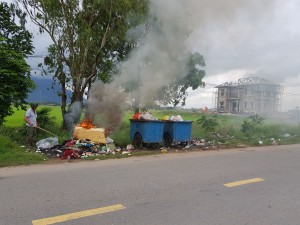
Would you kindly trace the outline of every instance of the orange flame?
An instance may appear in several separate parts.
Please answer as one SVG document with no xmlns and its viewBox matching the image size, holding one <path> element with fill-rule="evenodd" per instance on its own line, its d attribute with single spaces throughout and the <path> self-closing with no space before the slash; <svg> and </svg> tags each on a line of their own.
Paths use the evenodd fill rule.
<svg viewBox="0 0 300 225">
<path fill-rule="evenodd" d="M 90 120 L 86 118 L 80 123 L 80 125 L 79 126 L 84 128 L 87 129 L 96 128 L 94 127 L 97 127 L 92 124 L 92 120 Z"/>
</svg>

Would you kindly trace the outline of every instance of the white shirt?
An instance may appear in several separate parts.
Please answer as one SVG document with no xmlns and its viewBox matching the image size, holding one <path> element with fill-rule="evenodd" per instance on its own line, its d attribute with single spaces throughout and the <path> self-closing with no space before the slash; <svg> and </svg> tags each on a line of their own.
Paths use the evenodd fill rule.
<svg viewBox="0 0 300 225">
<path fill-rule="evenodd" d="M 33 127 L 36 127 L 37 126 L 37 122 L 36 117 L 37 119 L 37 115 L 36 111 L 35 111 L 31 108 L 30 108 L 26 111 L 25 116 L 31 123 Z M 31 126 L 31 125 L 26 122 L 26 126 Z"/>
</svg>

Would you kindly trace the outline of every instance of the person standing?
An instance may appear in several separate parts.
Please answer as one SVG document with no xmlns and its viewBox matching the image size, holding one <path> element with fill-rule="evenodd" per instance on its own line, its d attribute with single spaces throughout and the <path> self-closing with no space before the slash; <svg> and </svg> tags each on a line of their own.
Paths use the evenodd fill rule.
<svg viewBox="0 0 300 225">
<path fill-rule="evenodd" d="M 27 138 L 27 142 L 30 148 L 33 149 L 34 149 L 35 144 L 36 140 L 36 128 L 38 124 L 37 123 L 37 114 L 36 110 L 38 106 L 39 105 L 35 103 L 31 103 L 30 106 L 30 108 L 26 111 L 24 119 L 26 122 Z"/>
</svg>

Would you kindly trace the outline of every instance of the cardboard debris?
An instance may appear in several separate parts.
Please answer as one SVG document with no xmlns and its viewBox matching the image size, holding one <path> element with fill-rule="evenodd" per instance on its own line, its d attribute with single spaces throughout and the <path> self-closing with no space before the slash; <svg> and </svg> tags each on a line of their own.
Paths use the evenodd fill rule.
<svg viewBox="0 0 300 225">
<path fill-rule="evenodd" d="M 94 142 L 99 143 L 106 144 L 105 131 L 105 129 L 103 128 L 94 128 L 88 129 L 78 126 L 76 126 L 74 132 L 74 137 L 75 139 L 84 140 L 88 139 Z"/>
</svg>

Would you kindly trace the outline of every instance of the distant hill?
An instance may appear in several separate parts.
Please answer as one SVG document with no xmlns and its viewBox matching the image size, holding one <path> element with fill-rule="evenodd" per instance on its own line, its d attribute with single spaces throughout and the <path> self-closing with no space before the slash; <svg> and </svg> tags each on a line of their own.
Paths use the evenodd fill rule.
<svg viewBox="0 0 300 225">
<path fill-rule="evenodd" d="M 53 87 L 52 88 L 53 80 L 51 79 L 41 78 L 31 77 L 31 78 L 36 84 L 37 88 L 31 93 L 29 93 L 28 98 L 25 100 L 28 102 L 47 103 L 61 104 L 61 100 L 60 96 L 56 93 L 61 91 L 61 87 L 57 84 L 53 85 Z M 67 91 L 68 98 L 67 103 L 71 102 L 70 101 L 71 91 Z"/>
</svg>

